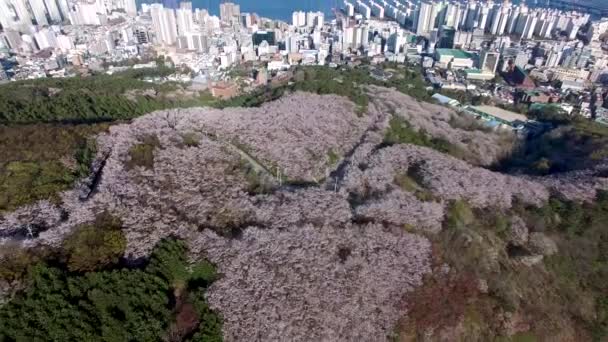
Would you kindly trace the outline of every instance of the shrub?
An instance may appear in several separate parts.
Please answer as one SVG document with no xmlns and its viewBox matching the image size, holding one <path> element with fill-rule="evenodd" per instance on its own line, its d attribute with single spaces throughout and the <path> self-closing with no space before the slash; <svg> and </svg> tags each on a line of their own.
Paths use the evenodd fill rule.
<svg viewBox="0 0 608 342">
<path fill-rule="evenodd" d="M 93 224 L 78 227 L 75 232 L 64 241 L 64 248 L 67 266 L 70 271 L 83 272 L 104 268 L 110 265 L 117 264 L 126 247 L 126 239 L 121 229 L 121 222 L 107 213 L 103 213 L 98 216 Z"/>
<path fill-rule="evenodd" d="M 432 148 L 440 152 L 449 154 L 456 158 L 463 159 L 467 158 L 466 151 L 444 139 L 431 137 L 423 130 L 415 130 L 407 121 L 400 117 L 393 115 L 389 122 L 389 127 L 385 134 L 384 140 L 384 144 L 388 145 L 401 144 L 410 144 Z"/>
<path fill-rule="evenodd" d="M 141 143 L 133 145 L 129 150 L 130 160 L 126 163 L 127 169 L 132 169 L 136 167 L 142 167 L 148 169 L 153 169 L 154 165 L 154 150 L 162 145 L 160 143 L 157 136 L 153 135 L 147 135 L 141 138 Z"/>
<path fill-rule="evenodd" d="M 200 143 L 200 137 L 195 133 L 190 132 L 192 133 L 186 133 L 182 134 L 182 142 L 185 146 L 190 147 L 198 147 Z"/>
<path fill-rule="evenodd" d="M 187 251 L 185 243 L 179 240 L 167 240 L 158 244 L 150 258 L 150 262 L 146 268 L 147 272 L 162 278 L 174 288 L 180 291 L 185 288 L 190 275 L 187 265 L 186 252 Z"/>
<path fill-rule="evenodd" d="M 340 158 L 341 157 L 337 154 L 335 152 L 333 149 L 330 149 L 327 153 L 328 164 L 330 167 L 335 165 L 339 162 Z"/>
<path fill-rule="evenodd" d="M 470 207 L 466 202 L 461 200 L 457 200 L 452 203 L 447 214 L 446 219 L 446 223 L 448 228 L 457 229 L 461 228 L 465 228 L 470 225 L 475 221 L 475 217 L 473 212 Z"/>
<path fill-rule="evenodd" d="M 403 190 L 414 194 L 417 199 L 424 202 L 433 201 L 436 199 L 431 192 L 423 187 L 417 183 L 415 179 L 411 177 L 407 174 L 401 173 L 395 174 L 394 183 L 397 185 Z"/>
</svg>

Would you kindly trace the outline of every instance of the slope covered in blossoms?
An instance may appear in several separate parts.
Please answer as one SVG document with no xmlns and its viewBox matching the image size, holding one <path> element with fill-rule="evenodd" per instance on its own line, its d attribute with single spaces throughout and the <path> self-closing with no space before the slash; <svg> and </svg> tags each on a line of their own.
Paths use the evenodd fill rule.
<svg viewBox="0 0 608 342">
<path fill-rule="evenodd" d="M 130 263 L 146 258 L 158 242 L 167 237 L 181 237 L 188 245 L 192 262 L 205 258 L 216 264 L 220 277 L 207 291 L 208 302 L 224 318 L 223 334 L 226 341 L 258 340 L 263 341 L 379 341 L 388 339 L 404 317 L 418 318 L 415 311 L 417 294 L 429 278 L 462 276 L 461 268 L 441 250 L 445 232 L 465 235 L 449 238 L 450 243 L 466 242 L 467 248 L 483 242 L 483 264 L 488 264 L 488 274 L 497 272 L 499 263 L 535 265 L 556 252 L 556 243 L 541 230 L 533 231 L 520 217 L 507 219 L 506 229 L 490 239 L 474 229 L 478 222 L 472 216 L 489 211 L 506 215 L 522 208 L 541 208 L 553 193 L 583 194 L 585 186 L 603 185 L 600 173 L 568 175 L 572 180 L 522 178 L 490 171 L 479 166 L 491 164 L 507 148 L 499 143 L 512 140 L 504 133 L 462 127 L 470 119 L 441 106 L 425 104 L 389 89 L 371 87 L 372 102 L 363 114 L 346 98 L 297 92 L 257 108 L 208 109 L 198 108 L 157 111 L 124 124 L 116 125 L 97 137 L 97 154 L 91 177 L 77 188 L 63 193 L 61 202 L 43 201 L 0 215 L 0 243 L 24 248 L 57 247 L 78 226 L 92 222 L 102 212 L 120 218 L 126 243 L 125 258 Z M 387 139 L 396 119 L 406 121 L 422 143 L 440 139 L 468 153 L 459 159 L 426 146 Z M 20 284 L 1 283 L 7 297 Z M 467 271 L 466 275 L 488 282 L 483 272 Z M 487 293 L 487 284 L 473 290 Z"/>
</svg>

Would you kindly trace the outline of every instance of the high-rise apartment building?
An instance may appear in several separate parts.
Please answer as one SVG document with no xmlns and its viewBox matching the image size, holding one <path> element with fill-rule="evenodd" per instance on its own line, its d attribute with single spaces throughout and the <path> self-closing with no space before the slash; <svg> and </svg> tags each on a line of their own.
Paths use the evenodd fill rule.
<svg viewBox="0 0 608 342">
<path fill-rule="evenodd" d="M 225 2 L 220 4 L 220 18 L 222 22 L 231 23 L 229 22 L 234 22 L 234 20 L 240 20 L 241 13 L 240 9 L 240 5 L 229 2 Z"/>
<path fill-rule="evenodd" d="M 292 25 L 298 27 L 302 27 L 306 25 L 306 13 L 302 11 L 297 11 L 292 13 Z"/>
<path fill-rule="evenodd" d="M 430 1 L 422 1 L 420 4 L 417 15 L 417 20 L 415 25 L 416 29 L 416 34 L 420 35 L 424 35 L 429 33 L 432 28 L 431 25 L 431 16 L 433 11 L 434 3 Z"/>
<path fill-rule="evenodd" d="M 150 4 L 150 10 L 154 32 L 158 43 L 166 45 L 173 45 L 176 41 L 178 35 L 177 32 L 177 27 L 175 13 L 173 9 L 166 8 L 161 4 Z"/>
<path fill-rule="evenodd" d="M 124 9 L 128 16 L 135 17 L 137 14 L 137 8 L 136 1 L 134 0 L 124 0 Z"/>
<path fill-rule="evenodd" d="M 60 23 L 63 19 L 61 12 L 57 3 L 56 0 L 44 0 L 44 4 L 48 12 L 49 17 L 51 22 L 56 23 Z"/>
<path fill-rule="evenodd" d="M 181 8 L 176 11 L 178 35 L 183 36 L 193 31 L 194 24 L 193 17 L 193 12 L 189 9 Z"/>
</svg>

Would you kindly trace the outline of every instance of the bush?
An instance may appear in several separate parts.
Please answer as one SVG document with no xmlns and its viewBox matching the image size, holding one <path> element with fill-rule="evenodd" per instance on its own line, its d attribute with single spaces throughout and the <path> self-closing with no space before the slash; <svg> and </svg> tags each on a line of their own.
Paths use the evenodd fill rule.
<svg viewBox="0 0 608 342">
<path fill-rule="evenodd" d="M 406 120 L 393 114 L 389 122 L 389 127 L 385 134 L 384 140 L 384 144 L 388 145 L 401 144 L 410 144 L 432 148 L 440 152 L 445 153 L 457 158 L 462 159 L 466 159 L 466 151 L 444 139 L 440 138 L 432 138 L 423 130 L 416 131 Z"/>
<path fill-rule="evenodd" d="M 466 202 L 461 200 L 457 200 L 452 203 L 448 211 L 446 218 L 446 223 L 448 228 L 456 229 L 465 228 L 470 225 L 475 221 L 475 217 L 473 212 L 470 207 Z"/>
<path fill-rule="evenodd" d="M 566 112 L 557 105 L 544 105 L 538 108 L 532 107 L 530 111 L 528 112 L 528 116 L 538 121 L 547 122 L 557 125 L 567 124 L 572 122 L 572 118 L 568 116 Z"/>
<path fill-rule="evenodd" d="M 146 268 L 146 272 L 153 274 L 163 279 L 174 288 L 180 290 L 185 288 L 190 275 L 187 264 L 186 253 L 187 249 L 185 243 L 179 240 L 168 240 L 158 245 L 151 256 L 150 262 Z"/>
<path fill-rule="evenodd" d="M 198 147 L 200 143 L 200 137 L 195 133 L 185 133 L 181 135 L 182 139 L 182 143 L 187 147 Z"/>
<path fill-rule="evenodd" d="M 117 264 L 126 247 L 126 239 L 121 229 L 121 221 L 104 212 L 98 216 L 93 224 L 78 227 L 64 242 L 64 250 L 67 267 L 70 271 L 79 272 L 85 272 L 108 267 L 108 266 Z"/>
<path fill-rule="evenodd" d="M 415 179 L 408 174 L 398 173 L 394 179 L 394 183 L 399 186 L 403 190 L 414 194 L 417 199 L 424 202 L 433 201 L 436 199 L 431 192 L 423 187 L 417 183 Z"/>
<path fill-rule="evenodd" d="M 340 156 L 332 149 L 330 149 L 327 153 L 328 165 L 331 167 L 335 166 L 340 160 Z"/>
<path fill-rule="evenodd" d="M 153 135 L 145 135 L 141 140 L 143 141 L 141 143 L 133 145 L 129 150 L 130 160 L 126 163 L 127 169 L 132 169 L 136 167 L 142 167 L 148 169 L 153 169 L 154 165 L 154 150 L 162 145 L 160 143 L 157 136 Z"/>
</svg>

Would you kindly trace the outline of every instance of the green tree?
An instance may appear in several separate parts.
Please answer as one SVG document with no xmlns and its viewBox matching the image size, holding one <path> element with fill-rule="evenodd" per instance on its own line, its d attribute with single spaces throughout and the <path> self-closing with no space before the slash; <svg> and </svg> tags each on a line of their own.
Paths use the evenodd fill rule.
<svg viewBox="0 0 608 342">
<path fill-rule="evenodd" d="M 146 269 L 147 273 L 154 274 L 163 279 L 168 283 L 178 292 L 186 288 L 187 282 L 190 277 L 190 271 L 188 268 L 186 257 L 186 246 L 184 242 L 179 240 L 169 240 L 159 244 L 151 256 L 150 261 Z"/>
<path fill-rule="evenodd" d="M 101 268 L 118 263 L 119 259 L 123 254 L 126 247 L 126 239 L 121 229 L 121 222 L 107 213 L 102 213 L 96 219 L 94 223 L 77 228 L 75 232 L 64 241 L 64 250 L 67 266 L 70 271 L 86 272 Z"/>
<path fill-rule="evenodd" d="M 87 272 L 83 274 L 71 273 L 56 267 L 50 267 L 41 263 L 32 268 L 24 284 L 28 285 L 5 305 L 0 307 L 0 341 L 158 341 L 166 339 L 172 326 L 181 318 L 178 313 L 185 303 L 191 303 L 196 312 L 193 341 L 222 341 L 221 331 L 222 319 L 210 309 L 204 298 L 205 288 L 217 277 L 211 264 L 202 262 L 189 271 L 186 256 L 187 251 L 183 242 L 174 240 L 163 240 L 155 247 L 148 266 L 143 269 L 124 268 Z M 173 296 L 173 286 L 180 282 L 188 284 L 187 290 L 178 298 Z"/>
</svg>

